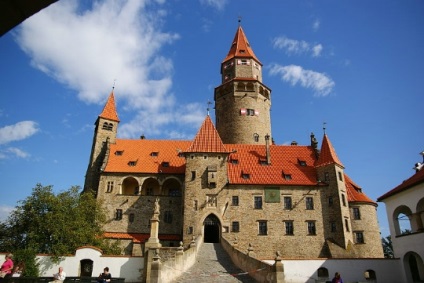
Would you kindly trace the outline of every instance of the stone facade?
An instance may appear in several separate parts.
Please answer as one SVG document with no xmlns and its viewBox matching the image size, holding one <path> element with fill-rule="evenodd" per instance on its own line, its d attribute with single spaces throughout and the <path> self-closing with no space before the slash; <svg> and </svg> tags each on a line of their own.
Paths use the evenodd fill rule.
<svg viewBox="0 0 424 283">
<path fill-rule="evenodd" d="M 218 243 L 222 238 L 231 243 L 236 243 L 238 249 L 261 259 L 273 259 L 277 250 L 282 258 L 293 259 L 338 258 L 383 258 L 375 203 L 363 194 L 361 189 L 349 179 L 325 134 L 320 152 L 313 134 L 310 146 L 276 145 L 272 142 L 270 111 L 271 102 L 270 89 L 262 83 L 262 66 L 248 44 L 240 26 L 235 41 L 240 41 L 239 46 L 249 46 L 246 53 L 239 55 L 238 50 L 232 48 L 221 66 L 222 84 L 215 89 L 216 129 L 208 116 L 193 141 L 133 140 L 122 140 L 117 138 L 118 121 L 114 103 L 108 103 L 102 114 L 96 122 L 92 151 L 86 177 L 85 190 L 94 189 L 108 216 L 104 229 L 108 238 L 120 241 L 124 254 L 139 255 L 143 250 L 143 245 L 149 237 L 155 200 L 159 198 L 160 208 L 157 218 L 159 240 L 163 246 L 178 246 L 181 240 L 185 248 L 189 246 L 194 237 Z M 103 128 L 105 122 L 109 127 Z"/>
</svg>

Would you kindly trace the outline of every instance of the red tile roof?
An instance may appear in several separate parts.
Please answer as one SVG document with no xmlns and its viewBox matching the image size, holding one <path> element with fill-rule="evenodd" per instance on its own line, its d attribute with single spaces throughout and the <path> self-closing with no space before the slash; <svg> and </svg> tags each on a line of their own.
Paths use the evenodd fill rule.
<svg viewBox="0 0 424 283">
<path fill-rule="evenodd" d="M 382 201 L 387 198 L 396 194 L 407 190 L 419 184 L 424 182 L 424 168 L 423 168 L 412 176 L 393 189 L 378 198 L 377 201 L 381 202 Z"/>
<path fill-rule="evenodd" d="M 228 152 L 223 143 L 213 123 L 208 115 L 205 119 L 200 128 L 192 143 L 186 152 L 202 152 L 204 153 L 209 152 L 224 153 Z"/>
<path fill-rule="evenodd" d="M 160 173 L 181 174 L 185 174 L 185 159 L 181 152 L 190 145 L 191 141 L 167 140 L 150 140 L 146 139 L 132 140 L 117 139 L 115 144 L 111 144 L 107 164 L 103 172 L 148 173 Z"/>
<path fill-rule="evenodd" d="M 345 174 L 344 175 L 348 199 L 349 202 L 372 203 L 371 204 L 377 205 L 376 202 L 375 202 L 363 193 L 361 187 L 360 187 L 355 183 Z"/>
<path fill-rule="evenodd" d="M 251 184 L 274 185 L 317 185 L 317 174 L 314 167 L 315 157 L 313 148 L 309 146 L 298 146 L 270 145 L 270 156 L 271 164 L 266 164 L 266 145 L 231 144 L 226 144 L 226 147 L 231 151 L 235 150 L 237 152 L 229 154 L 228 175 L 230 184 Z M 284 175 L 291 175 L 291 180 L 286 179 Z M 300 161 L 304 161 L 306 166 L 300 165 Z M 248 178 L 242 174 L 249 174 Z M 237 160 L 238 162 L 232 161 Z"/>
<path fill-rule="evenodd" d="M 143 233 L 126 233 L 110 232 L 106 232 L 102 235 L 106 238 L 113 239 L 131 240 L 134 242 L 138 242 L 142 243 L 147 241 L 149 239 L 150 235 L 151 234 Z M 181 235 L 173 234 L 159 234 L 158 236 L 159 240 L 163 240 L 162 241 L 166 240 L 177 241 L 181 241 L 182 239 Z"/>
<path fill-rule="evenodd" d="M 257 62 L 261 64 L 261 63 L 257 58 L 252 49 L 247 39 L 241 26 L 239 26 L 236 33 L 230 49 L 226 57 L 223 61 L 224 62 L 225 62 L 233 58 L 252 58 L 256 60 Z"/>
<path fill-rule="evenodd" d="M 115 102 L 114 95 L 113 91 L 112 91 L 102 112 L 99 116 L 99 117 L 119 122 L 118 114 L 117 114 Z"/>
<path fill-rule="evenodd" d="M 339 159 L 330 141 L 326 134 L 324 134 L 323 140 L 320 153 L 319 158 L 315 164 L 316 167 L 324 166 L 326 165 L 333 164 L 337 164 L 341 166 L 342 167 L 344 167 L 340 160 Z"/>
</svg>

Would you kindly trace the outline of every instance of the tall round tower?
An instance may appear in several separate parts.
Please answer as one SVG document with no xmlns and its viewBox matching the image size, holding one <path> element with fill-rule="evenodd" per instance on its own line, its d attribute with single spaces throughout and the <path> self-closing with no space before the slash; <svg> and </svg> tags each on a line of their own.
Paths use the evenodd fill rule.
<svg viewBox="0 0 424 283">
<path fill-rule="evenodd" d="M 214 98 L 215 102 L 216 128 L 221 138 L 225 144 L 265 144 L 266 141 L 265 136 L 272 137 L 271 130 L 270 112 L 271 102 L 271 91 L 267 86 L 262 83 L 262 64 L 255 55 L 247 39 L 241 26 L 239 26 L 236 33 L 229 52 L 221 65 L 221 71 L 222 81 L 221 85 L 215 88 Z"/>
</svg>

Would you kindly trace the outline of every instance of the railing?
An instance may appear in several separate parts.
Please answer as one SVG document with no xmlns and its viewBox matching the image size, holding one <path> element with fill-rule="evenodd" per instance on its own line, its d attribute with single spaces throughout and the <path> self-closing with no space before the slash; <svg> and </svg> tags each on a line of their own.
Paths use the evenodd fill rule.
<svg viewBox="0 0 424 283">
<path fill-rule="evenodd" d="M 53 281 L 53 277 L 11 277 L 9 278 L 4 278 L 0 281 L 3 283 L 40 283 Z M 74 282 L 83 283 L 97 283 L 97 277 L 66 277 L 66 278 L 63 283 L 70 283 Z M 125 282 L 125 278 L 113 278 L 112 277 L 111 282 L 116 283 L 123 283 Z"/>
</svg>

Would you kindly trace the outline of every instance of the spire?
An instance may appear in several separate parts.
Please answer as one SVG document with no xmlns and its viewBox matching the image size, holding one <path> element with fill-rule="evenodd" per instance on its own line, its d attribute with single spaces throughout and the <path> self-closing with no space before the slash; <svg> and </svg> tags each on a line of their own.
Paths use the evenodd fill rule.
<svg viewBox="0 0 424 283">
<path fill-rule="evenodd" d="M 233 41 L 230 49 L 226 57 L 223 62 L 227 61 L 235 57 L 238 58 L 252 58 L 262 65 L 262 63 L 258 60 L 251 47 L 249 43 L 239 22 L 239 25 Z"/>
<path fill-rule="evenodd" d="M 120 122 L 120 121 L 117 114 L 116 107 L 113 90 L 112 90 L 111 94 L 110 94 L 108 99 L 102 112 L 99 116 L 99 117 L 110 120 L 118 122 Z"/>
<path fill-rule="evenodd" d="M 342 164 L 337 155 L 329 139 L 325 133 L 323 139 L 323 140 L 319 157 L 315 165 L 317 167 L 323 166 L 331 164 L 336 164 L 344 168 L 343 164 Z"/>
<path fill-rule="evenodd" d="M 211 120 L 210 116 L 208 115 L 201 126 L 191 145 L 185 152 L 219 152 L 224 153 L 228 152 L 225 147 L 214 125 Z"/>
</svg>

